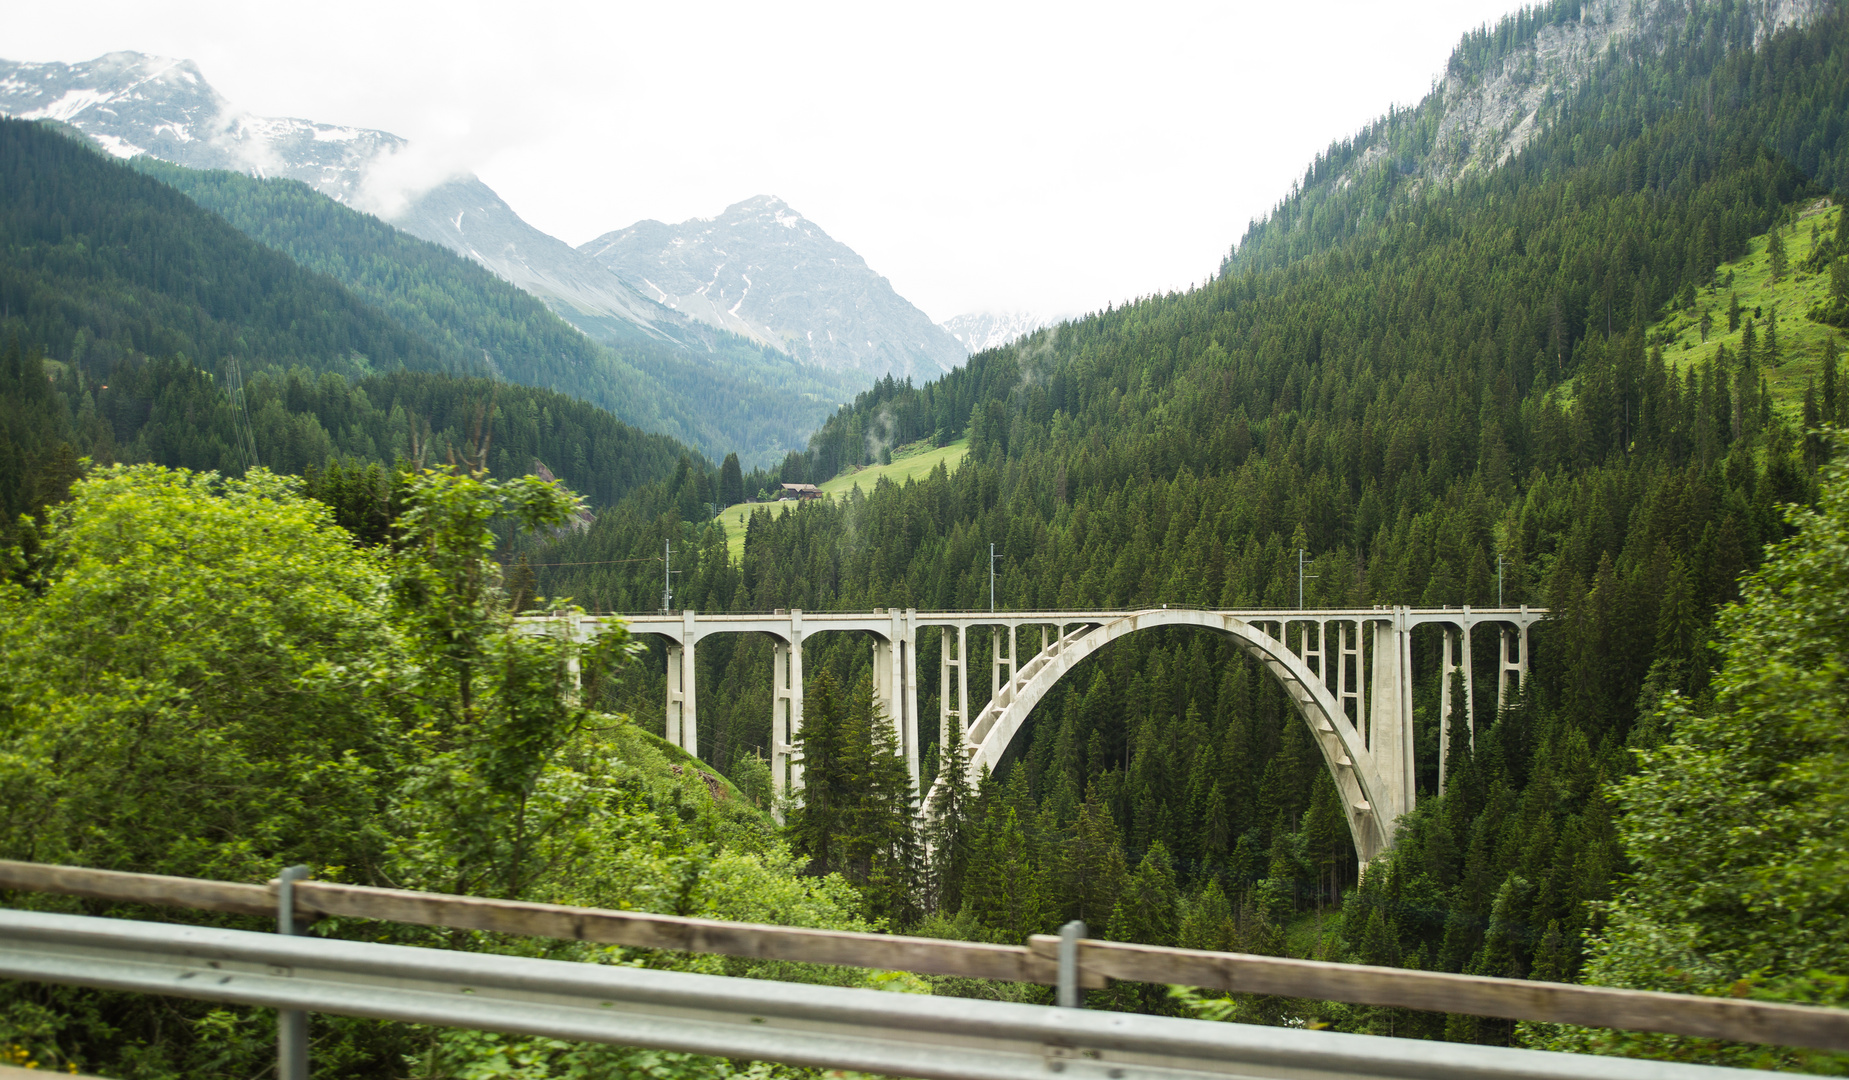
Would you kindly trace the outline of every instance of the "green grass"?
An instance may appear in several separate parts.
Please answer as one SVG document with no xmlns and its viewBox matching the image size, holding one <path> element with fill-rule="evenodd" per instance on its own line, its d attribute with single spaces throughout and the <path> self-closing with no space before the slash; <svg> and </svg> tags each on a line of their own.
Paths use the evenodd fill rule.
<svg viewBox="0 0 1849 1080">
<path fill-rule="evenodd" d="M 1286 929 L 1285 954 L 1294 957 L 1316 959 L 1327 959 L 1335 944 L 1342 912 L 1338 905 L 1320 911 L 1312 910 L 1297 914 Z"/>
<path fill-rule="evenodd" d="M 1698 290 L 1693 308 L 1673 309 L 1651 327 L 1646 340 L 1662 346 L 1665 359 L 1678 374 L 1690 366 L 1710 360 L 1723 343 L 1737 363 L 1746 319 L 1753 318 L 1761 368 L 1779 412 L 1795 418 L 1800 415 L 1806 384 L 1820 373 L 1825 340 L 1840 330 L 1808 320 L 1807 312 L 1828 297 L 1829 271 L 1813 274 L 1797 269 L 1812 253 L 1811 227 L 1817 226 L 1822 239 L 1834 234 L 1841 209 L 1820 201 L 1806 208 L 1796 222 L 1782 230 L 1788 257 L 1788 274 L 1778 283 L 1772 282 L 1766 233 L 1751 239 L 1747 256 L 1717 268 L 1714 286 Z M 1776 309 L 1781 363 L 1775 368 L 1763 361 L 1766 328 Z M 1727 331 L 1729 293 L 1737 294 L 1742 310 L 1741 330 Z M 1701 340 L 1699 324 L 1704 309 L 1714 320 L 1706 343 Z"/>
<path fill-rule="evenodd" d="M 825 498 L 836 499 L 845 497 L 857 486 L 868 492 L 883 478 L 901 486 L 908 481 L 925 477 L 940 463 L 952 472 L 960 465 L 968 450 L 968 441 L 966 437 L 940 448 L 932 447 L 927 439 L 894 449 L 891 464 L 848 469 L 832 479 L 818 485 Z M 747 503 L 730 506 L 721 512 L 718 519 L 726 531 L 729 553 L 734 560 L 742 557 L 745 532 L 749 516 L 755 510 L 767 508 L 776 517 L 798 504 L 794 499 L 769 503 Z"/>
</svg>

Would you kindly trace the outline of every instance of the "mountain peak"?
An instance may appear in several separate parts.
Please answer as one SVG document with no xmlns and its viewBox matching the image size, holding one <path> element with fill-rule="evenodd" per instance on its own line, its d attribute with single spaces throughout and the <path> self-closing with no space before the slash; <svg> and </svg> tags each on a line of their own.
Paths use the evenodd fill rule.
<svg viewBox="0 0 1849 1080">
<path fill-rule="evenodd" d="M 793 230 L 807 219 L 792 208 L 782 199 L 773 195 L 762 194 L 728 206 L 720 216 L 708 221 L 738 221 L 754 219 L 764 223 L 773 223 Z"/>
<path fill-rule="evenodd" d="M 877 378 L 886 374 L 932 378 L 959 365 L 966 355 L 955 339 L 902 297 L 856 253 L 774 195 L 761 194 L 730 205 L 717 217 L 692 219 L 675 226 L 649 220 L 607 233 L 579 247 L 641 294 L 711 325 L 762 341 L 808 364 Z"/>
</svg>

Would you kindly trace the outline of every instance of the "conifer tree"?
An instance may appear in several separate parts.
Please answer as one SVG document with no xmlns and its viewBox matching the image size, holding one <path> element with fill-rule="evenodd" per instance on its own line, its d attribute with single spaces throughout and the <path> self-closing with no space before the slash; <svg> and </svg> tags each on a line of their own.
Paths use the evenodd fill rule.
<svg viewBox="0 0 1849 1080">
<path fill-rule="evenodd" d="M 1832 333 L 1826 336 L 1822 365 L 1822 418 L 1825 423 L 1842 424 L 1843 420 L 1840 409 L 1844 399 L 1839 387 L 1839 356 L 1836 335 Z"/>
<path fill-rule="evenodd" d="M 1327 770 L 1319 770 L 1313 786 L 1310 805 L 1305 815 L 1302 829 L 1306 850 L 1317 872 L 1314 891 L 1316 904 L 1320 905 L 1326 897 L 1331 903 L 1340 900 L 1342 867 L 1353 863 L 1354 851 L 1336 785 Z"/>
<path fill-rule="evenodd" d="M 719 488 L 719 501 L 725 506 L 733 506 L 744 502 L 746 497 L 740 463 L 737 454 L 733 452 L 726 455 L 721 468 Z"/>
<path fill-rule="evenodd" d="M 1239 951 L 1239 937 L 1232 907 L 1224 891 L 1218 882 L 1209 880 L 1195 898 L 1185 904 L 1185 913 L 1180 922 L 1177 943 L 1180 947 L 1213 951 Z"/>
<path fill-rule="evenodd" d="M 809 873 L 823 874 L 839 870 L 843 860 L 839 839 L 848 830 L 847 818 L 856 799 L 856 779 L 851 772 L 847 712 L 838 682 L 832 673 L 825 670 L 806 680 L 802 731 L 798 744 L 803 773 L 802 803 L 791 811 L 787 828 L 794 851 L 809 858 Z"/>
<path fill-rule="evenodd" d="M 861 887 L 873 914 L 905 922 L 917 915 L 921 856 L 914 826 L 914 799 L 906 760 L 897 751 L 895 735 L 873 696 L 870 677 L 863 677 L 850 696 L 842 694 L 832 674 L 824 670 L 808 684 L 800 749 L 804 772 L 803 803 L 791 813 L 789 831 L 795 851 L 809 858 L 810 874 L 838 873 Z"/>
<path fill-rule="evenodd" d="M 1151 846 L 1127 882 L 1112 912 L 1108 936 L 1114 940 L 1169 946 L 1175 945 L 1179 928 L 1177 907 L 1178 897 L 1171 857 L 1166 847 L 1158 841 Z"/>
<path fill-rule="evenodd" d="M 970 783 L 960 721 L 952 721 L 946 734 L 937 785 L 928 810 L 931 842 L 931 880 L 935 906 L 941 911 L 956 912 L 963 908 L 964 880 L 970 864 L 974 825 L 971 815 L 976 794 Z"/>
<path fill-rule="evenodd" d="M 1033 934 L 1043 932 L 1051 921 L 1048 905 L 1051 899 L 1042 866 L 1034 859 L 1031 842 L 1015 808 L 1008 805 L 1005 799 L 990 799 L 984 819 L 975 841 L 966 884 L 963 911 L 1001 941 L 1018 942 Z"/>
<path fill-rule="evenodd" d="M 1066 899 L 1064 918 L 1082 920 L 1095 931 L 1108 926 L 1127 878 L 1122 839 L 1110 810 L 1094 781 L 1089 788 L 1068 846 L 1060 877 L 1062 894 Z"/>
</svg>

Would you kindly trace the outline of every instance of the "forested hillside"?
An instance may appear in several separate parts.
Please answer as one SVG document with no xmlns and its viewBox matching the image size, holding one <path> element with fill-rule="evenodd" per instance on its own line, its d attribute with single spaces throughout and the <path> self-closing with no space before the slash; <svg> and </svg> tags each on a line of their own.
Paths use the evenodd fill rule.
<svg viewBox="0 0 1849 1080">
<path fill-rule="evenodd" d="M 1666 691 L 1701 699 L 1710 686 L 1712 618 L 1786 527 L 1779 506 L 1813 500 L 1819 452 L 1800 420 L 1842 422 L 1848 397 L 1827 331 L 1775 358 L 1826 372 L 1808 415 L 1774 408 L 1764 348 L 1748 344 L 1673 367 L 1645 332 L 1774 226 L 1783 226 L 1849 176 L 1849 35 L 1839 12 L 1754 43 L 1746 7 L 1724 3 L 1661 11 L 1678 29 L 1649 48 L 1610 54 L 1546 129 L 1505 165 L 1372 203 L 1327 189 L 1341 225 L 1311 228 L 1298 201 L 1258 228 L 1218 280 L 1189 294 L 1152 297 L 1044 332 L 923 387 L 883 384 L 846 409 L 766 480 L 821 480 L 896 443 L 968 430 L 971 454 L 957 472 L 749 523 L 742 563 L 728 564 L 716 529 L 687 520 L 686 482 L 647 490 L 540 553 L 542 591 L 615 611 L 658 605 L 659 567 L 619 563 L 679 541 L 677 605 L 708 610 L 986 607 L 989 543 L 998 545 L 1001 603 L 1015 609 L 1172 604 L 1284 607 L 1295 603 L 1297 549 L 1309 552 L 1309 604 L 1478 604 L 1505 601 L 1550 607 L 1555 619 L 1537 635 L 1533 682 L 1514 709 L 1496 718 L 1491 677 L 1478 672 L 1476 756 L 1460 746 L 1445 792 L 1436 787 L 1437 636 L 1415 638 L 1422 806 L 1339 918 L 1304 920 L 1354 883 L 1354 862 L 1311 743 L 1275 684 L 1224 643 L 1176 631 L 1117 644 L 1043 702 L 996 782 L 914 900 L 965 935 L 1019 937 L 1076 916 L 1145 941 L 1225 944 L 1447 970 L 1573 979 L 1625 862 L 1606 791 L 1634 768 L 1630 747 L 1659 736 L 1638 721 Z M 702 723 L 715 765 L 741 773 L 769 733 L 768 646 L 749 643 L 703 649 Z M 1360 1010 L 1327 1017 L 1357 1029 L 1502 1041 L 1508 1025 Z M 1122 837 L 1121 894 L 1085 897 L 1072 876 L 1099 836 Z M 853 686 L 865 647 L 824 638 L 807 662 Z M 624 691 L 637 714 L 659 709 L 659 684 Z M 937 643 L 925 638 L 919 670 L 934 670 Z"/>
<path fill-rule="evenodd" d="M 0 504 L 9 534 L 17 515 L 56 499 L 76 473 L 76 458 L 155 463 L 238 475 L 254 465 L 298 475 L 337 461 L 390 468 L 399 459 L 437 464 L 485 454 L 497 476 L 522 476 L 541 462 L 597 506 L 614 502 L 638 485 L 672 477 L 688 453 L 678 441 L 627 425 L 606 410 L 554 391 L 489 379 L 479 337 L 460 337 L 446 328 L 492 327 L 491 308 L 437 322 L 449 287 L 486 303 L 512 291 L 471 266 L 472 277 L 389 246 L 360 226 L 372 220 L 341 209 L 337 224 L 360 229 L 355 260 L 395 285 L 368 284 L 389 313 L 322 272 L 254 242 L 172 189 L 43 126 L 1 119 L 5 197 L 0 213 L 0 347 L 8 390 L 0 407 Z M 532 345 L 519 302 L 511 301 L 507 335 Z M 561 323 L 561 346 L 582 336 Z M 406 257 L 391 265 L 380 250 Z"/>
<path fill-rule="evenodd" d="M 712 462 L 563 395 L 485 378 L 475 353 L 554 342 L 502 294 L 413 253 L 394 281 L 395 242 L 284 187 L 180 177 L 299 265 L 145 176 L 29 126 L 2 121 L 0 500 L 11 533 L 0 598 L 0 856 L 258 881 L 301 859 L 333 879 L 538 900 L 1015 942 L 1076 917 L 1111 938 L 1524 978 L 1844 1003 L 1843 651 L 1849 475 L 1824 426 L 1848 426 L 1849 17 L 1834 7 L 1777 34 L 1745 3 L 1669 0 L 1632 11 L 1648 32 L 1602 54 L 1507 162 L 1426 173 L 1440 119 L 1423 105 L 1334 150 L 1203 288 L 1141 299 L 1045 330 L 924 386 L 882 380 L 770 470 Z M 721 635 L 699 647 L 701 764 L 646 734 L 662 723 L 663 657 L 616 634 L 596 648 L 516 631 L 511 618 L 535 593 L 608 612 L 657 608 L 671 548 L 673 606 L 708 611 L 986 607 L 993 544 L 999 605 L 1012 610 L 1179 605 L 1282 608 L 1308 606 L 1523 604 L 1547 607 L 1520 695 L 1498 710 L 1489 642 L 1478 641 L 1474 741 L 1456 679 L 1445 782 L 1438 781 L 1438 632 L 1413 637 L 1417 807 L 1363 879 L 1317 747 L 1275 679 L 1226 641 L 1178 627 L 1134 635 L 1088 660 L 1044 699 L 994 776 L 963 777 L 958 742 L 936 745 L 936 634 L 919 641 L 929 806 L 921 809 L 872 692 L 866 640 L 832 633 L 806 644 L 805 799 L 769 804 L 770 641 Z M 271 1044 L 262 1014 L 0 985 L 0 1044 L 123 1076 L 256 1075 Z M 1386 1034 L 1841 1070 L 1785 1052 L 1244 995 L 1209 1000 L 1126 983 L 1092 994 L 1089 1005 Z M 732 1075 L 730 1064 L 341 1020 L 315 1051 L 326 1075 Z M 958 468 L 750 518 L 736 559 L 714 509 L 781 482 L 821 482 L 910 442 L 969 440 Z M 1587 10 L 1563 1 L 1467 38 L 1452 66 L 1466 75 Z M 727 973 L 836 982 L 888 977 L 739 961 Z M 386 929 L 395 940 L 522 952 L 533 943 Z M 935 977 L 908 988 L 1027 999 L 1041 990 Z M 575 499 L 525 473 L 544 463 L 599 509 L 585 528 Z M 565 948 L 576 959 L 686 966 L 707 961 Z"/>
<path fill-rule="evenodd" d="M 485 370 L 479 357 L 438 348 L 363 302 L 335 281 L 294 265 L 287 257 L 258 245 L 173 190 L 104 158 L 93 149 L 38 125 L 0 118 L 0 333 L 44 348 L 54 359 L 86 359 L 104 366 L 134 355 L 184 355 L 217 374 L 232 360 L 280 368 L 296 365 L 354 374 L 401 368 L 472 373 Z"/>
<path fill-rule="evenodd" d="M 305 268 L 327 275 L 434 345 L 480 359 L 485 371 L 509 381 L 556 390 L 606 409 L 628 423 L 677 438 L 716 459 L 737 450 L 750 461 L 771 464 L 807 437 L 849 392 L 845 382 L 735 335 L 703 328 L 683 347 L 649 339 L 638 330 L 621 350 L 592 341 L 534 297 L 448 249 L 415 238 L 291 180 L 262 180 L 232 172 L 191 170 L 144 156 L 133 159 L 133 168 L 179 190 L 254 239 L 285 254 Z"/>
</svg>

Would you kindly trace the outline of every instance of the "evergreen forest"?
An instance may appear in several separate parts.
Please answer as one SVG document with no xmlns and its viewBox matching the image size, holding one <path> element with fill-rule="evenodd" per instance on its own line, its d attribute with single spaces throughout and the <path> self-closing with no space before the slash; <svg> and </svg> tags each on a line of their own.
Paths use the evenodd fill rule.
<svg viewBox="0 0 1849 1080">
<path fill-rule="evenodd" d="M 1806 24 L 1772 31 L 1764 6 L 1718 0 L 1639 4 L 1640 31 L 1545 105 L 1531 140 L 1501 160 L 1447 142 L 1439 94 L 1333 145 L 1198 289 L 1140 297 L 985 352 L 928 385 L 882 379 L 778 461 L 711 434 L 801 427 L 750 387 L 709 430 L 650 412 L 706 376 L 594 344 L 479 269 L 290 185 L 109 160 L 45 126 L 0 119 L 0 503 L 9 547 L 0 590 L 0 857 L 258 882 L 299 861 L 327 879 L 484 896 L 1015 944 L 1075 919 L 1112 940 L 1517 978 L 1849 1006 L 1849 855 L 1844 839 L 1849 587 L 1849 13 L 1825 4 Z M 801 795 L 771 790 L 771 641 L 717 636 L 699 647 L 700 759 L 665 742 L 665 650 L 620 631 L 588 644 L 515 631 L 517 614 L 662 608 L 666 548 L 673 608 L 706 612 L 984 609 L 1017 610 L 1525 605 L 1547 609 L 1521 690 L 1499 708 L 1490 641 L 1445 692 L 1436 629 L 1413 636 L 1417 805 L 1364 874 L 1320 750 L 1279 682 L 1230 642 L 1179 627 L 1134 634 L 1087 660 L 1042 700 L 996 771 L 969 777 L 959 728 L 937 733 L 937 679 L 921 678 L 925 774 L 915 790 L 874 689 L 869 641 L 832 633 L 807 644 Z M 268 1013 L 0 982 L 0 1053 L 114 1077 L 256 1076 L 275 1038 Z M 1840 1075 L 1849 1059 L 1802 1050 L 1126 983 L 1091 993 L 1089 1008 Z M 806 1073 L 804 1069 L 329 1018 L 314 1050 L 317 1075 L 524 1078 Z M 1046 987 L 337 923 L 316 933 L 1008 1001 L 1050 1001 Z M 1447 74 L 1484 79 L 1550 29 L 1608 17 L 1602 6 L 1554 0 L 1464 38 Z M 919 477 L 795 504 L 756 501 L 785 483 L 818 483 L 966 438 L 968 450 Z M 153 909 L 12 893 L 8 905 L 171 920 Z M 935 674 L 940 640 L 924 635 L 917 670 Z"/>
</svg>

